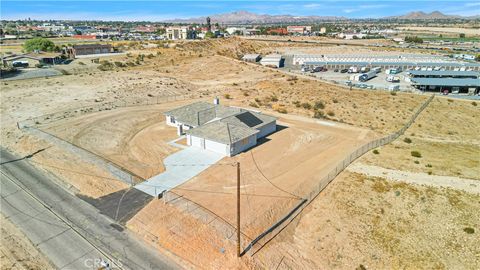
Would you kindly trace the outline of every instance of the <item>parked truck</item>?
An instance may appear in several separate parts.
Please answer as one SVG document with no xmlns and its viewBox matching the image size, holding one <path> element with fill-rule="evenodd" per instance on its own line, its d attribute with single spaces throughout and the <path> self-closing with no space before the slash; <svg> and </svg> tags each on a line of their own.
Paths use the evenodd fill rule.
<svg viewBox="0 0 480 270">
<path fill-rule="evenodd" d="M 352 66 L 348 69 L 348 73 L 358 73 L 359 72 L 358 67 Z"/>
<path fill-rule="evenodd" d="M 369 80 L 377 76 L 377 72 L 373 71 L 369 71 L 369 72 L 364 73 L 359 76 L 359 81 L 364 82 Z"/>
<path fill-rule="evenodd" d="M 388 82 L 392 82 L 396 83 L 400 82 L 400 77 L 398 76 L 389 75 L 388 77 L 387 75 L 386 81 Z"/>
</svg>

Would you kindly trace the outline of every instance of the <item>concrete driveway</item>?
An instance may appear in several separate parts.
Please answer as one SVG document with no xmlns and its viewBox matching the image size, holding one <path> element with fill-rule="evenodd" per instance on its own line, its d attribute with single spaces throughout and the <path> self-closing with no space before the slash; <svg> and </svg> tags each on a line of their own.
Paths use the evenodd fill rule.
<svg viewBox="0 0 480 270">
<path fill-rule="evenodd" d="M 224 155 L 195 147 L 188 147 L 165 158 L 164 163 L 166 170 L 162 173 L 151 178 L 133 187 L 155 197 L 164 190 L 169 190 L 186 182 L 223 158 Z"/>
</svg>

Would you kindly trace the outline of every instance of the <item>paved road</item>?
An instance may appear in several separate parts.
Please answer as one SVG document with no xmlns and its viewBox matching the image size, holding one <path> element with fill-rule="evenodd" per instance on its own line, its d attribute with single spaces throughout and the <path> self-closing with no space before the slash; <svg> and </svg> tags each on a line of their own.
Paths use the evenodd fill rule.
<svg viewBox="0 0 480 270">
<path fill-rule="evenodd" d="M 177 269 L 182 267 L 139 240 L 129 232 L 121 227 L 109 218 L 99 213 L 97 209 L 63 189 L 28 163 L 26 159 L 19 158 L 0 148 L 1 202 L 1 212 L 25 233 L 30 240 L 40 248 L 52 261 L 57 267 L 65 269 L 91 269 L 96 266 L 89 259 L 109 258 L 110 264 L 121 269 Z"/>
</svg>

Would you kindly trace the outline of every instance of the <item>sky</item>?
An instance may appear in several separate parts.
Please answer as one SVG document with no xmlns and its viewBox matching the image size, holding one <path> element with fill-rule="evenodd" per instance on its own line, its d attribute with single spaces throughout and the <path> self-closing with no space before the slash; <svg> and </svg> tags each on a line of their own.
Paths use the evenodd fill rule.
<svg viewBox="0 0 480 270">
<path fill-rule="evenodd" d="M 480 15 L 480 1 L 461 0 L 457 1 L 439 0 L 395 0 L 371 1 L 363 0 L 351 1 L 343 0 L 303 1 L 281 0 L 273 1 L 269 0 L 265 1 L 168 1 L 155 0 L 145 1 L 138 0 L 108 1 L 97 0 L 93 1 L 71 1 L 67 0 L 53 1 L 0 0 L 0 18 L 4 20 L 27 19 L 27 18 L 43 20 L 57 19 L 62 20 L 85 20 L 148 21 L 160 22 L 169 19 L 197 17 L 243 10 L 260 14 L 281 15 L 286 14 L 300 16 L 310 15 L 327 16 L 343 16 L 351 18 L 378 18 L 387 16 L 400 15 L 413 11 L 422 11 L 426 12 L 439 11 L 446 14 L 467 16 Z"/>
</svg>

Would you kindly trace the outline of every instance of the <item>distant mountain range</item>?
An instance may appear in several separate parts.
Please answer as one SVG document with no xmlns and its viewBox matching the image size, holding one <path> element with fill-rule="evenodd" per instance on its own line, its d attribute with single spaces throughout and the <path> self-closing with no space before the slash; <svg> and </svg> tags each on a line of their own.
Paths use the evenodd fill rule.
<svg viewBox="0 0 480 270">
<path fill-rule="evenodd" d="M 427 13 L 420 11 L 415 11 L 399 16 L 394 16 L 386 17 L 386 19 L 393 19 L 414 20 L 428 20 L 449 19 L 454 19 L 463 18 L 462 16 L 452 15 L 446 15 L 438 11 L 430 12 L 432 13 Z"/>
<path fill-rule="evenodd" d="M 277 15 L 259 14 L 246 11 L 237 11 L 235 12 L 227 13 L 210 15 L 211 21 L 212 23 L 231 24 L 243 24 L 256 23 L 260 24 L 277 23 L 286 23 L 307 22 L 311 22 L 331 20 L 345 20 L 349 19 L 345 17 L 329 16 L 304 16 L 282 15 Z M 168 22 L 187 23 L 205 23 L 207 15 L 202 17 L 183 19 L 173 19 Z"/>
<path fill-rule="evenodd" d="M 261 14 L 245 11 L 234 11 L 236 12 L 210 15 L 211 21 L 213 23 L 228 24 L 251 24 L 255 23 L 262 24 L 287 23 L 312 23 L 321 21 L 344 20 L 350 20 L 346 17 L 332 16 L 304 16 L 282 15 L 275 15 Z M 446 15 L 438 11 L 427 13 L 420 11 L 415 11 L 404 15 L 396 16 L 392 16 L 381 18 L 382 19 L 418 20 L 458 19 L 462 18 L 466 19 L 479 19 L 480 15 L 468 17 L 464 17 L 455 15 Z M 184 19 L 174 19 L 166 22 L 185 23 L 205 23 L 207 16 L 192 18 Z"/>
</svg>

